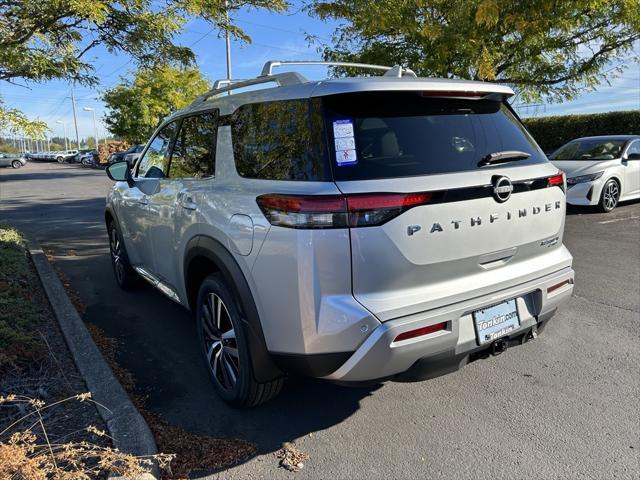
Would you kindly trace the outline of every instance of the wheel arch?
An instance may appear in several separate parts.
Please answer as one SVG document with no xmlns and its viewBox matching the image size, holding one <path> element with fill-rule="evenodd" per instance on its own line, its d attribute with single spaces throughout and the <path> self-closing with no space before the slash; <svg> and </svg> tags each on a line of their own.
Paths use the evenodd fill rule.
<svg viewBox="0 0 640 480">
<path fill-rule="evenodd" d="M 107 207 L 106 209 L 105 207 L 104 215 L 105 225 L 109 226 L 108 225 L 110 221 L 115 221 L 116 219 L 114 214 L 111 208 Z"/>
<path fill-rule="evenodd" d="M 212 273 L 218 273 L 222 276 L 234 295 L 236 305 L 241 313 L 242 320 L 247 329 L 250 354 L 255 380 L 261 383 L 273 380 L 283 375 L 282 371 L 277 368 L 268 352 L 259 316 L 251 290 L 243 272 L 231 253 L 223 244 L 209 236 L 199 235 L 190 240 L 185 248 L 184 269 L 185 290 L 189 309 L 194 313 L 197 300 L 197 296 L 202 280 Z"/>
</svg>

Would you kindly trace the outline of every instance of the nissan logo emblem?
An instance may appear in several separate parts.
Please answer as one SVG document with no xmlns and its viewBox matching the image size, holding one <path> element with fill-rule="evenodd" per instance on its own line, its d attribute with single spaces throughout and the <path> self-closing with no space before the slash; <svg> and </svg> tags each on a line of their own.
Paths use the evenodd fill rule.
<svg viewBox="0 0 640 480">
<path fill-rule="evenodd" d="M 504 176 L 494 176 L 492 181 L 493 185 L 493 194 L 496 201 L 500 203 L 506 202 L 510 197 L 513 191 L 513 186 L 509 178 Z"/>
</svg>

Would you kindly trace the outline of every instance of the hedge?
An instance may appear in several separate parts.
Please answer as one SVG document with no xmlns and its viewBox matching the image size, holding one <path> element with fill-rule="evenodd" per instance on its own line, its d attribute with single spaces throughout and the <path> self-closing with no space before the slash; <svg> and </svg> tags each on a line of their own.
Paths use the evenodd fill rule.
<svg viewBox="0 0 640 480">
<path fill-rule="evenodd" d="M 546 154 L 552 152 L 569 141 L 580 137 L 600 135 L 629 134 L 640 134 L 640 110 L 632 110 L 603 113 L 546 117 L 523 119 L 524 124 Z"/>
</svg>

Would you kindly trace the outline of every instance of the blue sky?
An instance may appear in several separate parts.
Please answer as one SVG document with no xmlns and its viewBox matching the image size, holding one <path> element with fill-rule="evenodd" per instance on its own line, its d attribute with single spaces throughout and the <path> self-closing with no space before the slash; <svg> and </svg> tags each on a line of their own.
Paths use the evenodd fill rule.
<svg viewBox="0 0 640 480">
<path fill-rule="evenodd" d="M 304 35 L 311 34 L 328 43 L 335 27 L 334 23 L 320 21 L 307 15 L 299 9 L 299 2 L 292 2 L 294 5 L 288 14 L 270 14 L 260 10 L 241 11 L 236 19 L 237 24 L 247 32 L 253 40 L 251 44 L 232 43 L 232 72 L 234 78 L 250 78 L 258 75 L 264 62 L 270 59 L 321 59 L 316 45 L 309 45 Z M 55 122 L 61 120 L 67 122 L 68 137 L 74 137 L 72 110 L 70 96 L 71 86 L 68 82 L 53 81 L 40 84 L 28 84 L 26 88 L 0 81 L 0 94 L 8 106 L 18 108 L 32 117 L 41 119 L 48 123 L 54 135 L 61 135 L 63 126 Z M 640 108 L 640 64 L 633 62 L 620 78 L 599 86 L 596 91 L 586 92 L 570 102 L 519 109 L 522 116 L 583 113 Z M 84 106 L 95 108 L 98 119 L 104 115 L 104 107 L 98 99 L 101 91 L 114 85 L 134 67 L 127 56 L 109 54 L 100 48 L 90 53 L 89 58 L 96 64 L 96 74 L 100 79 L 100 85 L 94 88 L 78 87 L 73 89 L 77 100 L 79 134 L 81 138 L 94 135 L 91 113 L 82 110 Z M 181 44 L 191 46 L 197 57 L 198 64 L 205 75 L 212 81 L 226 76 L 224 39 L 204 21 L 192 20 L 186 27 L 186 31 L 178 38 Z M 300 69 L 307 78 L 323 78 L 327 71 L 320 67 Z M 106 133 L 100 122 L 98 127 L 100 137 Z M 634 55 L 640 55 L 640 44 Z"/>
</svg>

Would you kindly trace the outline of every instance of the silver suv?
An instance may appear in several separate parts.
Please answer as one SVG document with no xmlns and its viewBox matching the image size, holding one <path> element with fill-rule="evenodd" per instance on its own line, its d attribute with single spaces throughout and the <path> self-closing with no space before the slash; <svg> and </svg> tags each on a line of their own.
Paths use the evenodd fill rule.
<svg viewBox="0 0 640 480">
<path fill-rule="evenodd" d="M 514 92 L 506 86 L 477 82 L 418 78 L 407 68 L 367 66 L 387 70 L 383 76 L 309 81 L 295 72 L 274 74 L 271 69 L 287 62 L 269 62 L 258 78 L 218 87 L 163 121 L 131 170 L 125 161 L 111 165 L 106 172 L 117 182 L 108 196 L 105 215 L 115 276 L 121 288 L 133 288 L 141 277 L 195 314 L 201 351 L 217 391 L 226 402 L 250 407 L 276 396 L 287 374 L 300 374 L 348 384 L 395 379 L 425 379 L 451 372 L 474 360 L 495 355 L 536 337 L 573 291 L 572 257 L 563 244 L 565 213 L 565 178 L 547 159 L 506 101 Z"/>
</svg>

